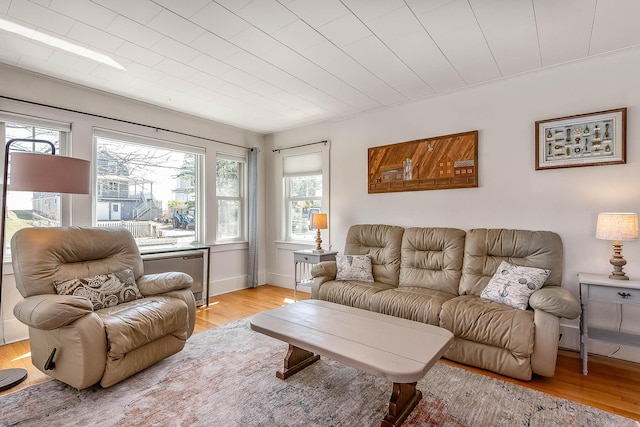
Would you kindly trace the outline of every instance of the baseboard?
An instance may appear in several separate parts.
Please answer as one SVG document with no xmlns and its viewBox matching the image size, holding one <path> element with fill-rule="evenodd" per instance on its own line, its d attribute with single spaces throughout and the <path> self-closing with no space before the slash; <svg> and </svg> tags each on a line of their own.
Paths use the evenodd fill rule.
<svg viewBox="0 0 640 427">
<path fill-rule="evenodd" d="M 24 324 L 15 318 L 11 318 L 4 321 L 4 343 L 8 344 L 28 339 L 29 338 L 28 331 L 28 326 Z"/>
</svg>

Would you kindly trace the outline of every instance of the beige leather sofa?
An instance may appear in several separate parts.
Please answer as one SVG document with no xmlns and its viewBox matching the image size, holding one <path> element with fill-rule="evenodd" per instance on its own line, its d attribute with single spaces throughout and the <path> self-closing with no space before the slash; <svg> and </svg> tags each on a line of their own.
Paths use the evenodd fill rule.
<svg viewBox="0 0 640 427">
<path fill-rule="evenodd" d="M 98 382 L 104 387 L 108 387 L 181 350 L 195 326 L 195 300 L 191 290 L 192 278 L 184 273 L 169 273 L 143 275 L 143 263 L 134 238 L 126 229 L 63 227 L 59 228 L 28 228 L 17 231 L 11 240 L 12 260 L 17 288 L 24 298 L 13 309 L 18 320 L 29 326 L 29 332 L 32 363 L 44 373 L 81 390 Z M 124 269 L 131 269 L 140 294 L 138 299 L 95 310 L 91 300 L 82 296 L 57 294 L 53 283 L 118 272 Z"/>
<path fill-rule="evenodd" d="M 467 232 L 452 228 L 408 228 L 386 225 L 353 225 L 348 232 L 344 254 L 355 255 L 371 254 L 373 282 L 335 280 L 337 270 L 335 261 L 317 264 L 312 270 L 313 277 L 312 298 L 325 300 L 439 326 L 452 332 L 456 338 L 444 357 L 458 362 L 479 367 L 522 380 L 530 380 L 533 373 L 548 377 L 554 375 L 558 347 L 560 318 L 576 318 L 580 313 L 580 306 L 568 291 L 561 287 L 563 259 L 563 248 L 560 236 L 553 232 L 498 229 L 475 229 Z M 480 295 L 502 261 L 521 266 L 552 270 L 543 287 L 531 294 L 528 310 L 522 310 L 481 298 Z"/>
</svg>

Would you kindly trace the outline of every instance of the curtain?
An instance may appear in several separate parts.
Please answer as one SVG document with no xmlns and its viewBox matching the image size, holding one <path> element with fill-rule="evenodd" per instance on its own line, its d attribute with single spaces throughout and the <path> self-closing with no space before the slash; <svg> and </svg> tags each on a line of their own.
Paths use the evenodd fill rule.
<svg viewBox="0 0 640 427">
<path fill-rule="evenodd" d="M 258 287 L 258 259 L 257 246 L 258 210 L 258 154 L 260 150 L 256 147 L 252 147 L 249 152 L 248 157 L 248 252 L 247 275 L 247 283 L 249 287 Z"/>
</svg>

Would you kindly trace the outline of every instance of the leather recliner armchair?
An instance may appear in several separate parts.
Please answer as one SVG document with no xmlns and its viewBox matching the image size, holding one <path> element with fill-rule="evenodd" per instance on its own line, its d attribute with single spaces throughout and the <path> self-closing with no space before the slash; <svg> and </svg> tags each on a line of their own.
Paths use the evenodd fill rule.
<svg viewBox="0 0 640 427">
<path fill-rule="evenodd" d="M 82 389 L 99 382 L 102 387 L 109 387 L 171 355 L 181 351 L 194 329 L 196 305 L 191 288 L 193 280 L 189 275 L 177 272 L 143 275 L 143 262 L 134 238 L 128 230 L 87 227 L 60 227 L 56 228 L 27 228 L 17 231 L 11 241 L 12 261 L 17 288 L 24 298 L 14 308 L 15 317 L 29 327 L 32 364 L 46 374 L 78 389 Z M 57 295 L 55 285 L 73 279 L 81 279 L 120 272 L 127 269 L 132 283 L 134 277 L 138 290 L 135 296 L 113 306 L 97 307 L 91 299 L 80 295 Z"/>
</svg>

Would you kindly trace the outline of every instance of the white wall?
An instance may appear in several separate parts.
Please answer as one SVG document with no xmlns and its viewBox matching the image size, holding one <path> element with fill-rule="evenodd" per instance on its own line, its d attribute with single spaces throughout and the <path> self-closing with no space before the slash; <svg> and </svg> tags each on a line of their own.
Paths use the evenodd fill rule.
<svg viewBox="0 0 640 427">
<path fill-rule="evenodd" d="M 92 131 L 94 126 L 150 137 L 184 142 L 205 148 L 205 195 L 211 194 L 215 187 L 215 160 L 216 152 L 240 155 L 246 155 L 246 147 L 256 146 L 262 149 L 264 139 L 262 135 L 117 96 L 60 81 L 0 64 L 0 95 L 7 97 L 114 118 L 238 145 L 240 148 L 208 141 L 203 139 L 178 136 L 172 133 L 81 114 L 0 98 L 0 110 L 72 123 L 72 156 L 89 160 L 93 157 Z M 246 287 L 246 271 L 247 243 L 215 244 L 216 198 L 205 196 L 206 217 L 204 225 L 206 234 L 204 243 L 212 245 L 211 276 L 209 286 L 210 296 Z M 21 298 L 15 287 L 11 266 L 6 264 L 2 289 L 2 314 L 5 326 L 5 341 L 10 342 L 26 338 L 28 329 L 13 317 L 13 307 Z M 72 225 L 92 225 L 92 195 L 72 195 Z M 264 251 L 259 250 L 259 283 L 265 283 L 266 279 Z M 264 173 L 263 154 L 260 154 L 259 174 Z M 259 227 L 264 228 L 264 215 L 259 215 Z M 260 195 L 265 193 L 264 180 L 260 181 Z M 264 212 L 264 197 L 260 197 L 260 211 Z M 259 247 L 264 248 L 264 239 L 260 236 Z"/>
<path fill-rule="evenodd" d="M 594 236 L 597 213 L 604 211 L 640 212 L 640 121 L 638 117 L 640 110 L 640 50 L 636 49 L 552 68 L 541 72 L 523 75 L 390 108 L 381 109 L 329 124 L 312 126 L 266 136 L 266 150 L 324 139 L 331 140 L 331 194 L 330 231 L 332 248 L 342 251 L 348 226 L 357 223 L 381 223 L 405 226 L 444 226 L 465 229 L 491 227 L 549 230 L 559 233 L 563 239 L 565 253 L 564 286 L 578 298 L 579 290 L 576 276 L 578 272 L 609 273 L 611 267 L 608 262 L 612 253 L 611 242 L 596 240 Z M 367 193 L 367 148 L 376 146 L 467 131 L 479 129 L 479 188 L 374 194 Z M 534 166 L 534 121 L 612 109 L 627 106 L 627 164 L 535 171 Z M 640 307 L 624 306 L 622 323 L 618 306 L 592 303 L 589 323 L 609 327 L 640 333 Z M 270 232 L 267 236 L 267 272 L 288 275 L 287 281 L 292 284 L 293 262 L 282 253 L 285 249 L 274 244 L 280 230 L 276 215 L 266 219 Z M 640 352 L 608 344 L 592 343 L 588 350 L 640 362 Z M 640 278 L 640 242 L 626 242 L 623 253 L 628 262 L 625 271 L 633 277 Z M 561 345 L 575 349 L 579 346 L 577 321 L 564 321 Z M 278 212 L 280 201 L 268 198 L 267 212 Z M 268 175 L 269 186 L 278 185 L 278 177 Z M 267 152 L 267 175 L 271 171 Z"/>
</svg>

